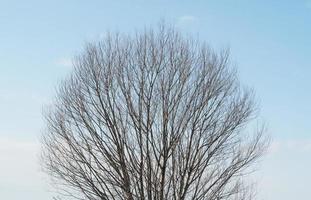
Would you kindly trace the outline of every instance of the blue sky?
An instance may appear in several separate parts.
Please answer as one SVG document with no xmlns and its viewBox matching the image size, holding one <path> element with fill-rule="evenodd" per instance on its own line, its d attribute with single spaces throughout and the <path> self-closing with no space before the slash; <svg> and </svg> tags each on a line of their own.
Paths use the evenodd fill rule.
<svg viewBox="0 0 311 200">
<path fill-rule="evenodd" d="M 311 125 L 310 121 L 311 105 L 310 80 L 311 70 L 311 1 L 267 0 L 221 0 L 217 1 L 199 0 L 169 0 L 123 0 L 67 0 L 41 1 L 37 0 L 21 1 L 14 0 L 8 1 L 0 1 L 0 197 L 7 200 L 34 200 L 51 199 L 52 194 L 43 175 L 39 172 L 38 157 L 38 139 L 44 127 L 42 120 L 42 108 L 52 100 L 57 83 L 71 71 L 70 59 L 80 51 L 86 42 L 100 39 L 108 31 L 131 32 L 157 23 L 162 20 L 174 25 L 186 34 L 192 34 L 207 42 L 216 49 L 230 47 L 233 63 L 237 65 L 241 81 L 246 85 L 253 87 L 256 92 L 261 108 L 260 118 L 268 123 L 268 132 L 274 138 L 269 152 L 260 165 L 260 169 L 255 175 L 258 179 L 258 199 L 274 200 L 307 199 L 308 185 L 311 175 L 310 169 L 311 165 Z"/>
</svg>

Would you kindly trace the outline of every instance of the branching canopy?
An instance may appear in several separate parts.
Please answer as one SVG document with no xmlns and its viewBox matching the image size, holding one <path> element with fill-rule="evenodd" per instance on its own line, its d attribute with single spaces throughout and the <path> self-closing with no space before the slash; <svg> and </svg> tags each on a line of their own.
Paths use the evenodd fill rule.
<svg viewBox="0 0 311 200">
<path fill-rule="evenodd" d="M 134 35 L 109 35 L 101 42 L 89 44 L 83 53 L 74 60 L 75 67 L 71 76 L 61 84 L 55 103 L 46 116 L 47 130 L 43 136 L 43 169 L 55 179 L 61 194 L 77 199 L 98 200 L 134 200 L 138 199 L 155 200 L 217 200 L 250 199 L 248 185 L 243 183 L 244 176 L 251 164 L 255 162 L 262 153 L 267 144 L 260 129 L 250 133 L 245 131 L 247 122 L 254 117 L 255 109 L 252 92 L 240 86 L 234 70 L 230 64 L 227 50 L 217 53 L 205 45 L 182 36 L 173 28 L 161 27 L 155 30 L 150 30 Z"/>
</svg>

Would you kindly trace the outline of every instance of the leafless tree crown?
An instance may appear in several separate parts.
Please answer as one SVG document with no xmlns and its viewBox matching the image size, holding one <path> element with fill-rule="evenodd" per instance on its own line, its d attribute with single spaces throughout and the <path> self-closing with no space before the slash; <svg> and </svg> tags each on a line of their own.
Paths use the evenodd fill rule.
<svg viewBox="0 0 311 200">
<path fill-rule="evenodd" d="M 46 116 L 47 122 L 47 130 L 43 136 L 43 168 L 56 181 L 61 193 L 71 198 L 93 200 L 165 200 L 218 200 L 249 199 L 247 185 L 243 184 L 244 176 L 250 166 L 262 153 L 266 144 L 261 130 L 246 134 L 244 130 L 248 121 L 253 117 L 254 111 L 253 95 L 247 90 L 240 87 L 235 73 L 230 65 L 227 51 L 216 53 L 206 46 L 181 36 L 174 28 L 161 27 L 155 30 L 150 30 L 134 35 L 109 35 L 101 42 L 89 44 L 83 53 L 74 60 L 75 67 L 71 76 L 61 84 L 57 96 L 56 102 Z"/>
</svg>

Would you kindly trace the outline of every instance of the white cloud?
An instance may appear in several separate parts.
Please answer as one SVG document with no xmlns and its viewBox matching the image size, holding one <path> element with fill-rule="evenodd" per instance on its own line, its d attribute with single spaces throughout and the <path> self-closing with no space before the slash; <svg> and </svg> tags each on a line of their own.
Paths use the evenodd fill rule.
<svg viewBox="0 0 311 200">
<path fill-rule="evenodd" d="M 71 68 L 73 65 L 72 60 L 69 58 L 63 58 L 59 59 L 56 63 L 59 65 L 63 66 L 64 67 Z"/>
<path fill-rule="evenodd" d="M 183 15 L 185 16 L 180 16 L 182 17 L 178 18 L 178 20 L 177 24 L 182 26 L 184 25 L 188 25 L 194 23 L 198 21 L 197 17 L 196 17 L 192 15 Z"/>
<path fill-rule="evenodd" d="M 281 152 L 286 151 L 293 151 L 297 152 L 306 153 L 310 152 L 311 154 L 311 139 L 285 139 L 283 140 L 277 140 L 272 142 L 269 148 L 269 153 L 273 153 L 272 154 Z"/>
<path fill-rule="evenodd" d="M 275 199 L 306 199 L 308 196 L 308 188 L 309 186 L 308 181 L 311 177 L 310 169 L 311 165 L 311 161 L 310 157 L 311 151 L 311 138 L 304 138 L 277 139 L 272 142 L 268 154 L 263 159 L 259 171 L 256 172 L 256 179 L 258 182 L 259 199 L 268 199 L 266 200 Z"/>
<path fill-rule="evenodd" d="M 0 103 L 5 106 L 8 107 L 8 105 L 12 105 L 14 103 L 24 103 L 22 102 L 31 103 L 35 103 L 41 105 L 45 103 L 48 103 L 49 101 L 46 96 L 43 95 L 38 92 L 31 90 L 16 90 L 12 91 L 6 90 L 0 90 Z"/>
<path fill-rule="evenodd" d="M 41 199 L 38 197 L 44 197 L 49 200 L 50 196 L 48 192 L 48 184 L 45 183 L 43 174 L 40 172 L 40 168 L 38 158 L 40 147 L 39 142 L 30 140 L 25 140 L 15 137 L 5 137 L 1 136 L 0 139 L 0 183 L 0 191 L 2 199 Z"/>
<path fill-rule="evenodd" d="M 1 176 L 0 184 L 4 184 L 3 181 L 6 180 L 13 184 L 22 185 L 26 186 L 30 181 L 36 173 L 39 167 L 35 165 L 39 163 L 36 160 L 39 147 L 37 143 L 30 141 L 26 141 L 21 139 L 15 138 L 3 137 L 3 135 L 0 139 L 0 178 Z"/>
</svg>

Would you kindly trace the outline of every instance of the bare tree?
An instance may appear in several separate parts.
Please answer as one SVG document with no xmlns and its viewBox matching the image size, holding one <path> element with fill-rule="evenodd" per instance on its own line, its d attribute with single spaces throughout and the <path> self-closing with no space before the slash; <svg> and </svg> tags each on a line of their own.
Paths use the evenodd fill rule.
<svg viewBox="0 0 311 200">
<path fill-rule="evenodd" d="M 55 103 L 47 115 L 47 130 L 43 137 L 43 168 L 56 182 L 61 194 L 76 199 L 101 200 L 139 199 L 158 200 L 168 199 L 181 200 L 198 200 L 202 199 L 215 200 L 251 199 L 248 185 L 243 181 L 251 166 L 262 154 L 267 145 L 262 129 L 249 132 L 246 126 L 248 121 L 254 118 L 255 109 L 252 92 L 241 87 L 237 79 L 235 71 L 230 64 L 227 50 L 217 54 L 205 45 L 182 36 L 175 29 L 162 26 L 155 30 L 150 30 L 134 35 L 109 35 L 101 42 L 89 44 L 83 53 L 74 60 L 75 67 L 71 76 L 61 84 Z"/>
</svg>

